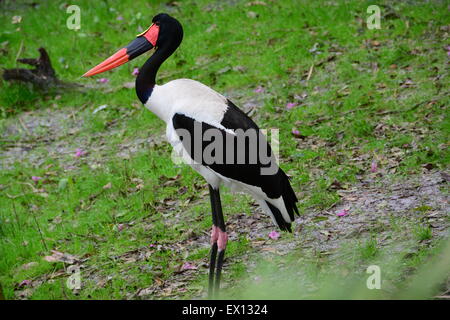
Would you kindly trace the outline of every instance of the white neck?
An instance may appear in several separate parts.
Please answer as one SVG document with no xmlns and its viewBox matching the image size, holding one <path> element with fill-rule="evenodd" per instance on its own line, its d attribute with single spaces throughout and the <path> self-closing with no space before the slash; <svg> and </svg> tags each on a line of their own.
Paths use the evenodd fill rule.
<svg viewBox="0 0 450 320">
<path fill-rule="evenodd" d="M 160 86 L 155 84 L 151 95 L 145 104 L 145 107 L 152 112 L 162 120 L 167 123 L 171 117 L 171 106 L 173 105 L 173 101 L 171 101 L 173 96 L 166 92 L 164 85 Z"/>
</svg>

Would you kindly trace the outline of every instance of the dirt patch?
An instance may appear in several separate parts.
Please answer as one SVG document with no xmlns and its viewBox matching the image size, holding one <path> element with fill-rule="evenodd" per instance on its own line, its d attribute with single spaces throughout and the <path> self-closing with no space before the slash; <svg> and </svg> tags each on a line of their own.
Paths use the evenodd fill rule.
<svg viewBox="0 0 450 320">
<path fill-rule="evenodd" d="M 165 135 L 145 137 L 135 137 L 131 139 L 124 139 L 121 143 L 113 144 L 108 143 L 111 137 L 120 133 L 123 129 L 119 121 L 107 124 L 107 129 L 90 133 L 86 132 L 84 117 L 80 113 L 81 109 L 67 107 L 63 109 L 47 109 L 28 112 L 22 114 L 13 119 L 8 119 L 0 138 L 0 170 L 11 170 L 16 162 L 25 162 L 33 166 L 38 167 L 48 159 L 56 160 L 66 170 L 73 170 L 78 168 L 81 161 L 86 161 L 94 168 L 109 160 L 111 156 L 123 158 L 130 158 L 131 154 L 141 150 L 150 148 L 162 143 Z M 130 111 L 121 118 L 130 117 L 134 111 Z M 82 150 L 82 157 L 76 157 L 77 150 Z"/>
</svg>

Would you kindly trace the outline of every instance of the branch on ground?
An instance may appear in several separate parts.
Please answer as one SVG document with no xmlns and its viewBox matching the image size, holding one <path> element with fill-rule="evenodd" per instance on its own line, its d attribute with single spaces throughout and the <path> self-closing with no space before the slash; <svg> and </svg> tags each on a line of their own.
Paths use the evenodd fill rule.
<svg viewBox="0 0 450 320">
<path fill-rule="evenodd" d="M 3 78 L 7 81 L 18 81 L 31 83 L 40 89 L 47 90 L 53 88 L 83 87 L 80 84 L 65 82 L 58 79 L 55 71 L 52 66 L 49 55 L 44 48 L 39 48 L 40 57 L 36 59 L 29 58 L 19 59 L 17 61 L 24 64 L 30 65 L 35 67 L 34 69 L 16 68 L 8 69 L 4 69 Z"/>
</svg>

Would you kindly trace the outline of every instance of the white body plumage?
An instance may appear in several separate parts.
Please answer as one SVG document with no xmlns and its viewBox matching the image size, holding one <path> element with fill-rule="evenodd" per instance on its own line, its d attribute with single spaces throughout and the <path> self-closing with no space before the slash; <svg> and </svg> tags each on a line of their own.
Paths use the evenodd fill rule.
<svg viewBox="0 0 450 320">
<path fill-rule="evenodd" d="M 151 95 L 144 106 L 166 123 L 166 136 L 168 141 L 175 149 L 183 147 L 178 135 L 175 130 L 172 121 L 175 114 L 180 113 L 192 118 L 200 122 L 204 122 L 234 135 L 234 130 L 224 127 L 221 123 L 228 108 L 227 99 L 222 95 L 205 85 L 197 81 L 188 79 L 177 79 L 160 86 L 156 84 Z M 186 150 L 178 150 L 178 154 L 184 157 L 184 161 L 205 178 L 205 179 L 214 189 L 218 189 L 222 184 L 229 188 L 235 192 L 243 191 L 252 195 L 262 208 L 272 219 L 275 224 L 277 224 L 271 211 L 265 201 L 267 201 L 280 210 L 285 221 L 289 223 L 292 222 L 290 218 L 283 200 L 281 196 L 275 199 L 268 197 L 266 193 L 258 186 L 250 185 L 240 181 L 226 177 L 206 166 L 193 162 L 191 158 L 185 158 L 187 154 Z"/>
</svg>

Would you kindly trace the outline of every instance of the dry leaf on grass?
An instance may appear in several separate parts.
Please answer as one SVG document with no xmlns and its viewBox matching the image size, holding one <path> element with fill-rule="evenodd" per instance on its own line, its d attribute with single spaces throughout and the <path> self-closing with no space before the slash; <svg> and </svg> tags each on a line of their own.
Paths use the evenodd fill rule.
<svg viewBox="0 0 450 320">
<path fill-rule="evenodd" d="M 63 262 L 69 264 L 73 264 L 79 261 L 79 258 L 73 255 L 65 253 L 60 252 L 55 250 L 51 250 L 52 254 L 51 256 L 45 256 L 44 259 L 45 260 L 49 262 Z"/>
</svg>

